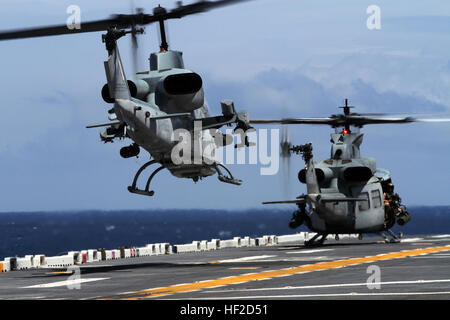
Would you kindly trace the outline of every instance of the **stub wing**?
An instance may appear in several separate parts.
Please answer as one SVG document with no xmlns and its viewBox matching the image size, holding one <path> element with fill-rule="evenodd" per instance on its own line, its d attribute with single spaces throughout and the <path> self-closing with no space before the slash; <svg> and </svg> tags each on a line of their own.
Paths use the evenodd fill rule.
<svg viewBox="0 0 450 320">
<path fill-rule="evenodd" d="M 113 121 L 111 122 L 95 124 L 89 125 L 85 127 L 87 128 L 94 128 L 110 126 L 114 125 L 118 125 L 122 123 L 121 121 Z"/>
<path fill-rule="evenodd" d="M 304 195 L 300 196 L 296 199 L 294 200 L 290 200 L 272 201 L 264 202 L 261 204 L 305 204 L 306 202 L 306 196 Z"/>
<path fill-rule="evenodd" d="M 367 201 L 367 199 L 365 198 L 342 197 L 322 197 L 318 196 L 315 200 L 315 201 L 324 203 L 341 202 L 348 202 L 363 201 Z M 261 204 L 305 204 L 307 195 L 304 195 L 294 200 L 290 200 L 272 201 L 264 202 Z"/>
</svg>

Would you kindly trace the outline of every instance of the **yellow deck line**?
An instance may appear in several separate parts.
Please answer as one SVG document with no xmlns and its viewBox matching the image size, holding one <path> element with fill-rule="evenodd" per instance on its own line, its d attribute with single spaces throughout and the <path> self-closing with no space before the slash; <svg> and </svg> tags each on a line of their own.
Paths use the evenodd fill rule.
<svg viewBox="0 0 450 320">
<path fill-rule="evenodd" d="M 264 271 L 256 273 L 246 274 L 216 279 L 176 285 L 133 292 L 129 294 L 134 296 L 123 300 L 132 300 L 155 297 L 178 293 L 200 290 L 218 286 L 228 285 L 272 278 L 304 273 L 306 272 L 327 270 L 366 263 L 402 258 L 450 250 L 450 245 L 446 246 L 434 247 L 402 251 L 383 254 L 358 258 L 354 258 L 324 262 L 277 270 L 268 271 Z"/>
</svg>

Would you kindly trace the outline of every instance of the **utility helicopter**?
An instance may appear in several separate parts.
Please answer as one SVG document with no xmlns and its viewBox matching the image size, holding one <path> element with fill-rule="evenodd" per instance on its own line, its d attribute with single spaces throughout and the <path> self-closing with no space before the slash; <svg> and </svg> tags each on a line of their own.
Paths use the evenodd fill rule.
<svg viewBox="0 0 450 320">
<path fill-rule="evenodd" d="M 234 177 L 229 169 L 215 158 L 215 149 L 233 143 L 233 136 L 222 134 L 218 129 L 223 126 L 236 125 L 235 129 L 250 130 L 247 111 L 236 112 L 233 101 L 229 100 L 221 101 L 222 115 L 211 117 L 208 105 L 204 97 L 202 78 L 196 73 L 185 68 L 181 51 L 169 50 L 166 35 L 165 21 L 207 11 L 214 8 L 249 0 L 219 0 L 217 1 L 200 1 L 187 5 L 177 2 L 178 6 L 168 11 L 160 6 L 153 8 L 153 14 L 143 13 L 142 8 L 133 14 L 116 14 L 107 19 L 81 23 L 80 28 L 71 28 L 67 25 L 50 26 L 0 32 L 0 41 L 16 39 L 103 31 L 102 40 L 109 56 L 104 63 L 107 82 L 101 90 L 102 99 L 113 106 L 108 112 L 109 122 L 90 125 L 86 128 L 107 127 L 100 134 L 101 141 L 106 143 L 118 139 L 130 138 L 134 143 L 121 149 L 120 154 L 124 159 L 138 156 L 141 148 L 145 149 L 153 159 L 141 166 L 128 189 L 132 193 L 149 196 L 154 196 L 154 191 L 150 189 L 150 184 L 155 175 L 163 169 L 168 169 L 174 177 L 189 178 L 196 182 L 200 179 L 217 173 L 220 181 L 240 186 L 242 181 Z M 138 72 L 126 78 L 124 69 L 117 44 L 117 40 L 126 35 L 131 35 L 135 60 L 137 45 L 137 35 L 144 33 L 144 28 L 138 27 L 158 22 L 160 34 L 160 52 L 150 53 L 150 71 Z M 146 168 L 154 164 L 160 165 L 148 178 L 144 189 L 138 188 L 137 183 L 139 177 Z M 182 142 L 187 143 L 192 151 L 190 155 L 182 154 L 187 149 L 182 149 L 175 162 L 172 152 L 175 146 Z M 188 131 L 190 135 L 176 139 L 174 133 L 179 129 Z M 249 145 L 247 137 L 240 146 Z M 202 153 L 207 148 L 209 152 Z"/>
<path fill-rule="evenodd" d="M 418 118 L 410 116 L 389 116 L 385 114 L 362 114 L 350 112 L 353 107 L 348 105 L 348 99 L 344 99 L 343 114 L 335 114 L 325 118 L 289 118 L 278 120 L 251 119 L 250 124 L 301 124 L 328 125 L 335 129 L 335 133 L 331 133 L 331 158 L 313 162 L 312 143 L 301 145 L 291 145 L 289 138 L 283 130 L 281 145 L 281 157 L 289 157 L 292 153 L 301 154 L 306 167 L 298 172 L 298 178 L 301 183 L 306 184 L 306 194 L 302 194 L 293 200 L 263 202 L 263 204 L 295 204 L 299 207 L 294 213 L 288 225 L 292 228 L 296 228 L 304 223 L 310 230 L 317 233 L 313 238 L 305 242 L 306 245 L 322 245 L 329 234 L 335 234 L 338 240 L 340 234 L 358 234 L 361 240 L 363 233 L 375 233 L 379 235 L 387 242 L 399 242 L 401 235 L 397 236 L 390 230 L 396 223 L 401 226 L 407 223 L 411 218 L 399 195 L 394 192 L 391 176 L 388 170 L 377 168 L 375 159 L 361 157 L 360 148 L 363 138 L 363 133 L 358 132 L 363 126 L 371 124 L 398 124 L 416 122 L 448 122 L 450 119 L 440 118 L 434 119 Z M 390 238 L 383 233 L 389 233 Z"/>
</svg>

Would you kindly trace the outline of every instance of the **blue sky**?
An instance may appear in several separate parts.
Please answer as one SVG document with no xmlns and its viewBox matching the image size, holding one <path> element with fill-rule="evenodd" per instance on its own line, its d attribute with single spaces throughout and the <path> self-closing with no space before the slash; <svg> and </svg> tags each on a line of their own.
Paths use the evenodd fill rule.
<svg viewBox="0 0 450 320">
<path fill-rule="evenodd" d="M 294 116 L 326 116 L 337 112 L 345 97 L 362 112 L 445 112 L 450 113 L 450 8 L 446 1 L 348 1 L 253 0 L 248 2 L 169 22 L 169 48 L 183 51 L 185 66 L 203 76 L 206 97 L 214 115 L 220 113 L 220 99 L 234 99 L 237 109 L 247 109 L 254 118 Z M 140 165 L 146 162 L 147 156 L 123 160 L 118 152 L 128 141 L 104 144 L 99 141 L 97 129 L 84 129 L 87 124 L 106 121 L 109 107 L 101 98 L 100 91 L 105 81 L 103 63 L 106 54 L 99 33 L 0 42 L 2 79 L 1 84 L 2 105 L 0 151 L 0 211 L 153 208 L 239 208 L 260 207 L 262 201 L 292 198 L 306 190 L 296 179 L 296 173 L 303 165 L 300 157 L 291 159 L 292 178 L 286 184 L 280 175 L 261 177 L 259 165 L 229 165 L 235 175 L 245 181 L 241 187 L 220 183 L 215 176 L 194 184 L 191 180 L 176 179 L 167 172 L 161 173 L 154 180 L 155 196 L 151 198 L 130 194 L 126 189 Z M 450 127 L 449 123 L 365 127 L 361 155 L 376 158 L 378 167 L 390 170 L 397 190 L 407 205 L 449 205 L 450 157 Z M 129 13 L 132 1 L 36 0 L 3 0 L 0 13 L 0 30 L 65 23 L 68 16 L 65 9 L 72 4 L 80 5 L 82 21 L 101 19 L 115 13 Z M 289 129 L 293 143 L 313 142 L 316 159 L 328 157 L 330 127 L 297 126 Z M 149 25 L 140 40 L 140 69 L 146 70 L 147 55 L 158 48 L 156 25 Z M 381 30 L 368 30 L 366 8 L 374 4 L 381 8 Z M 123 37 L 119 43 L 126 70 L 131 73 L 130 40 Z M 155 3 L 134 0 L 134 5 L 150 13 Z M 173 7 L 175 1 L 160 1 L 162 6 Z"/>
</svg>

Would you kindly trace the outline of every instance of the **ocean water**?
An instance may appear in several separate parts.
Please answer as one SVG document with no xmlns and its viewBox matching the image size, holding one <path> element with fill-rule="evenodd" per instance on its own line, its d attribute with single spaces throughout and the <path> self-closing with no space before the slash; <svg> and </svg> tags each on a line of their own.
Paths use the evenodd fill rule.
<svg viewBox="0 0 450 320">
<path fill-rule="evenodd" d="M 123 246 L 143 246 L 150 243 L 167 242 L 173 244 L 189 243 L 194 240 L 227 239 L 237 236 L 259 237 L 265 235 L 281 235 L 309 230 L 304 226 L 292 230 L 287 226 L 292 215 L 293 209 L 258 209 L 234 211 L 220 210 L 171 210 L 141 210 L 50 212 L 0 212 L 0 260 L 6 257 L 21 256 L 32 254 L 56 255 L 69 251 L 104 248 L 111 249 Z M 433 234 L 450 234 L 450 206 L 428 207 L 408 207 L 412 220 L 404 227 L 396 226 L 392 229 L 395 233 L 401 231 L 406 235 Z"/>
</svg>

